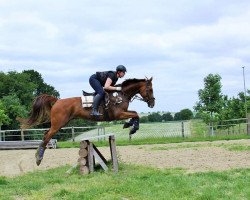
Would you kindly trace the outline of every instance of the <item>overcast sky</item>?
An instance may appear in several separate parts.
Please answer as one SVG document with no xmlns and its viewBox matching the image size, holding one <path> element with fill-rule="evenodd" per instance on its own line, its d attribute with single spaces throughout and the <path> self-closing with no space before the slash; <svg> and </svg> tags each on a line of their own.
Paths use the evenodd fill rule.
<svg viewBox="0 0 250 200">
<path fill-rule="evenodd" d="M 222 93 L 231 97 L 244 90 L 242 69 L 245 65 L 246 87 L 250 90 L 250 0 L 222 0 L 218 1 L 208 0 L 181 0 L 177 1 L 161 0 L 111 0 L 107 1 L 101 0 L 34 0 L 0 0 L 0 71 L 6 72 L 14 70 L 20 72 L 27 69 L 33 69 L 41 73 L 45 81 L 59 91 L 61 98 L 80 96 L 82 89 L 92 91 L 88 82 L 89 76 L 97 71 L 114 70 L 117 65 L 122 64 L 127 67 L 128 72 L 122 81 L 126 78 L 141 78 L 153 76 L 153 84 L 156 101 L 155 107 L 151 110 L 144 102 L 132 102 L 130 108 L 140 112 L 170 111 L 175 112 L 185 108 L 192 109 L 198 99 L 197 91 L 203 87 L 203 79 L 210 73 L 218 73 L 222 78 Z"/>
</svg>

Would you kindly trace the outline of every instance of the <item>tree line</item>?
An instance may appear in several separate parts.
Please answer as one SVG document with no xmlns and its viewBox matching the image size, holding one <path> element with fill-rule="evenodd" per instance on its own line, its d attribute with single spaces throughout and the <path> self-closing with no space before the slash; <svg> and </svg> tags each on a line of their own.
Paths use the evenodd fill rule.
<svg viewBox="0 0 250 200">
<path fill-rule="evenodd" d="M 166 112 L 162 114 L 159 112 L 154 112 L 144 116 L 140 117 L 140 121 L 141 123 L 156 122 L 162 122 L 173 121 L 188 120 L 192 119 L 194 116 L 193 117 L 193 112 L 189 109 L 185 108 L 187 109 L 183 109 L 179 112 L 173 114 L 170 112 Z"/>
<path fill-rule="evenodd" d="M 245 118 L 247 109 L 250 105 L 250 91 L 247 89 L 247 95 L 241 92 L 235 97 L 230 97 L 222 94 L 221 76 L 217 74 L 210 74 L 204 78 L 204 88 L 199 90 L 198 93 L 199 101 L 194 105 L 194 110 L 197 114 L 194 116 L 192 111 L 189 109 L 184 109 L 178 112 L 173 115 L 169 112 L 161 114 L 158 112 L 151 113 L 146 116 L 142 116 L 140 121 L 143 123 L 150 122 L 157 122 L 179 120 L 188 120 L 194 118 L 202 118 L 207 124 L 212 122 L 231 119 L 234 118 Z M 45 93 L 60 98 L 59 92 L 52 86 L 44 82 L 43 78 L 40 73 L 34 70 L 25 70 L 21 72 L 12 71 L 5 73 L 0 71 L 0 129 L 19 129 L 19 122 L 15 119 L 19 117 L 27 118 L 34 98 L 41 94 Z M 83 126 L 96 125 L 96 122 L 92 122 L 83 120 L 74 120 L 67 125 L 72 126 Z M 39 126 L 42 127 L 48 127 L 48 124 Z"/>
<path fill-rule="evenodd" d="M 27 118 L 31 108 L 34 99 L 41 94 L 47 94 L 52 95 L 60 99 L 60 93 L 52 86 L 46 83 L 43 79 L 42 75 L 38 72 L 34 70 L 25 70 L 21 72 L 12 71 L 5 73 L 0 71 L 0 129 L 6 130 L 19 129 L 20 125 L 16 118 L 19 117 L 23 118 Z M 84 124 L 91 125 L 96 123 L 84 121 L 79 122 L 79 120 L 74 120 L 68 125 L 79 125 L 81 122 L 81 126 Z M 45 124 L 38 127 L 48 127 L 48 124 Z"/>
</svg>

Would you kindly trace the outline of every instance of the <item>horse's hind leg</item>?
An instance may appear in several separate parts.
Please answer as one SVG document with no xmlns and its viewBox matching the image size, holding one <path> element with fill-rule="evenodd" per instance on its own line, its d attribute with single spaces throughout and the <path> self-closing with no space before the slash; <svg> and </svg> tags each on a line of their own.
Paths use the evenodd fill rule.
<svg viewBox="0 0 250 200">
<path fill-rule="evenodd" d="M 43 140 L 40 144 L 35 155 L 36 157 L 36 164 L 39 166 L 43 158 L 46 147 L 50 140 L 60 129 L 61 128 L 69 121 L 69 117 L 65 115 L 64 119 L 52 120 L 50 129 L 49 130 L 45 132 Z"/>
<path fill-rule="evenodd" d="M 59 129 L 55 131 L 56 130 L 52 129 L 52 127 L 47 131 L 45 132 L 44 137 L 42 142 L 40 143 L 35 155 L 36 157 L 36 164 L 39 166 L 43 158 L 45 150 L 46 150 L 46 147 L 48 143 L 53 136 Z"/>
</svg>

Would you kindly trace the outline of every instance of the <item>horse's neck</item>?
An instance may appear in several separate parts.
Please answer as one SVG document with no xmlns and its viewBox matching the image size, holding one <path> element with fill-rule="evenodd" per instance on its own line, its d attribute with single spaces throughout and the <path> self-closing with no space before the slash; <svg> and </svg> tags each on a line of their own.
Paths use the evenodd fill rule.
<svg viewBox="0 0 250 200">
<path fill-rule="evenodd" d="M 124 88 L 123 89 L 124 94 L 125 94 L 130 98 L 131 98 L 137 94 L 139 93 L 141 86 L 141 84 L 137 83 L 139 84 L 136 84 L 130 85 Z"/>
</svg>

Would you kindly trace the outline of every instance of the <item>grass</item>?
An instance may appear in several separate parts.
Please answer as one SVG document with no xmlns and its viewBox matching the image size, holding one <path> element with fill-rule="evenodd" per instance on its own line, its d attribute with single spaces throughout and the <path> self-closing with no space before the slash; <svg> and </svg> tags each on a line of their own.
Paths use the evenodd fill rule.
<svg viewBox="0 0 250 200">
<path fill-rule="evenodd" d="M 68 176 L 64 175 L 69 166 L 60 167 L 55 169 L 33 173 L 13 178 L 0 177 L 0 199 L 8 200 L 15 199 L 39 200 L 48 199 L 70 199 L 74 200 L 81 199 L 106 199 L 110 200 L 117 199 L 127 199 L 134 200 L 145 199 L 145 200 L 176 199 L 248 199 L 250 195 L 250 169 L 243 169 L 220 172 L 214 172 L 187 174 L 183 169 L 168 169 L 160 170 L 139 166 L 121 164 L 119 174 L 114 174 L 111 172 L 105 173 L 100 171 L 93 174 L 82 176 L 78 174 L 77 169 L 72 175 Z"/>
</svg>

